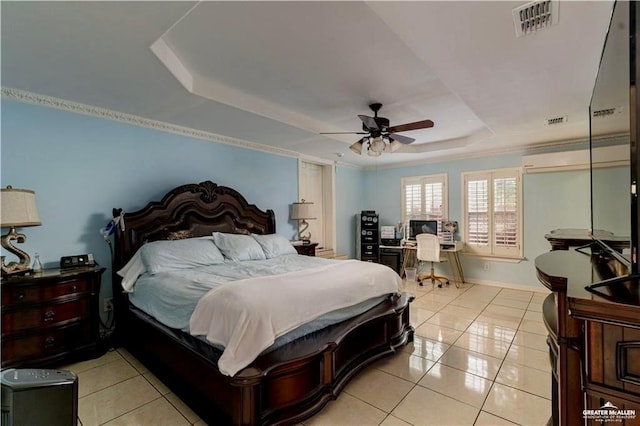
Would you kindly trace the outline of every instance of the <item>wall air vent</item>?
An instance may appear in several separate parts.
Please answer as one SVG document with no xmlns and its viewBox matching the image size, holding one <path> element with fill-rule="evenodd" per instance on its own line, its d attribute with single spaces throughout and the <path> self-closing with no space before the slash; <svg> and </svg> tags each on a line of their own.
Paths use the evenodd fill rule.
<svg viewBox="0 0 640 426">
<path fill-rule="evenodd" d="M 545 125 L 554 125 L 566 123 L 568 120 L 568 116 L 563 116 L 559 117 L 556 117 L 545 120 Z"/>
<path fill-rule="evenodd" d="M 519 37 L 547 28 L 558 23 L 559 13 L 559 5 L 558 0 L 546 0 L 542 1 L 536 1 L 528 3 L 512 10 L 516 32 L 516 36 Z"/>
<path fill-rule="evenodd" d="M 616 112 L 616 108 L 614 107 L 615 108 L 610 108 L 598 110 L 594 110 L 591 115 L 595 118 L 596 117 L 606 117 L 606 116 L 614 114 Z"/>
</svg>

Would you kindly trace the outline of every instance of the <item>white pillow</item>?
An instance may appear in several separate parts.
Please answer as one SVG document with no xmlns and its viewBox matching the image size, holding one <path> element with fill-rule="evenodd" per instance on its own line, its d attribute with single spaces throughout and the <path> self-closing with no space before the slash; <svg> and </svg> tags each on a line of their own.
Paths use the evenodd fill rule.
<svg viewBox="0 0 640 426">
<path fill-rule="evenodd" d="M 151 274 L 178 269 L 186 269 L 201 266 L 205 266 L 223 263 L 224 259 L 223 255 L 213 242 L 211 237 L 203 238 L 191 238 L 179 240 L 166 240 L 150 242 L 142 246 L 141 251 L 141 257 L 147 271 Z"/>
<path fill-rule="evenodd" d="M 136 281 L 138 277 L 146 272 L 146 269 L 142 261 L 141 254 L 141 249 L 139 249 L 124 267 L 117 272 L 118 275 L 123 278 L 121 282 L 121 286 L 125 291 L 130 293 L 132 292 Z"/>
<path fill-rule="evenodd" d="M 289 240 L 282 236 L 277 234 L 260 235 L 256 234 L 251 234 L 251 237 L 253 237 L 261 247 L 267 259 L 278 257 L 284 255 L 293 254 L 297 254 L 297 252 Z"/>
<path fill-rule="evenodd" d="M 216 245 L 224 255 L 224 257 L 232 261 L 257 260 L 262 260 L 266 259 L 265 254 L 256 240 L 249 235 L 214 232 L 213 234 L 213 239 Z"/>
</svg>

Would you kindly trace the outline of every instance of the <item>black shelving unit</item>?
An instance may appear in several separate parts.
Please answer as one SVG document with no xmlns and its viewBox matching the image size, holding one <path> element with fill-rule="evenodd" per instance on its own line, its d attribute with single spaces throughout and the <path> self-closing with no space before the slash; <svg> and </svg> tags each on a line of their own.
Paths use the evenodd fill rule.
<svg viewBox="0 0 640 426">
<path fill-rule="evenodd" d="M 378 214 L 373 211 L 362 211 L 361 213 L 356 215 L 356 227 L 357 231 L 356 240 L 356 257 L 361 260 L 378 263 L 379 258 L 380 227 Z"/>
</svg>

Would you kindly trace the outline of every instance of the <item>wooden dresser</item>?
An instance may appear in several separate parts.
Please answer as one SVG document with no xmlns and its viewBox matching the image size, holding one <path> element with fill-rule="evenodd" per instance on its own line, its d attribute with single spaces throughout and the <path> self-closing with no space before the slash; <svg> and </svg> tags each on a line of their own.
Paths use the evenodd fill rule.
<svg viewBox="0 0 640 426">
<path fill-rule="evenodd" d="M 98 304 L 101 276 L 105 269 L 101 267 L 84 267 L 65 270 L 50 269 L 38 274 L 5 278 L 1 282 L 2 320 L 2 367 L 39 367 L 95 357 L 101 354 L 99 346 L 99 309 Z"/>
<path fill-rule="evenodd" d="M 550 244 L 553 250 L 567 250 L 572 247 L 587 246 L 593 242 L 593 237 L 589 231 L 585 229 L 568 229 L 555 229 L 546 234 L 545 238 Z M 595 231 L 593 235 L 605 242 L 612 248 L 620 252 L 631 245 L 628 237 L 617 236 L 609 232 L 603 231 Z"/>
<path fill-rule="evenodd" d="M 606 424 L 614 420 L 606 415 L 598 417 L 597 411 L 613 412 L 612 404 L 619 410 L 635 410 L 635 418 L 623 417 L 615 424 L 640 425 L 640 299 L 637 279 L 620 282 L 612 287 L 601 287 L 601 295 L 586 290 L 584 286 L 616 276 L 617 260 L 595 254 L 585 254 L 574 250 L 549 252 L 536 258 L 535 265 L 539 280 L 553 292 L 543 303 L 543 315 L 549 334 L 548 341 L 553 372 L 553 424 L 565 425 Z"/>
</svg>

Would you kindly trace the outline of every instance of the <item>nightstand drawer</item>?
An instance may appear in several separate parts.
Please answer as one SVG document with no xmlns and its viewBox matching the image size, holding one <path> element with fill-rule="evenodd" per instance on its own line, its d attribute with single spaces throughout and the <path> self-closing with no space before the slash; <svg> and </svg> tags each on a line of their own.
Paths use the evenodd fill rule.
<svg viewBox="0 0 640 426">
<path fill-rule="evenodd" d="M 3 360 L 10 359 L 14 362 L 35 357 L 48 357 L 70 351 L 74 349 L 92 342 L 91 329 L 89 322 L 83 322 L 64 327 L 56 328 L 49 330 L 41 331 L 35 334 L 22 336 L 17 338 L 7 338 L 3 339 L 2 350 L 2 356 Z"/>
<path fill-rule="evenodd" d="M 318 243 L 309 243 L 311 244 L 297 245 L 293 245 L 296 250 L 298 254 L 302 255 L 311 256 L 315 256 L 316 247 L 318 246 Z"/>
<path fill-rule="evenodd" d="M 79 320 L 88 316 L 89 303 L 87 298 L 83 298 L 64 303 L 43 305 L 19 310 L 12 310 L 4 309 L 2 315 L 2 334 L 37 328 L 52 326 L 67 322 L 73 320 Z"/>
<path fill-rule="evenodd" d="M 40 285 L 16 286 L 7 290 L 2 292 L 2 306 L 6 306 L 21 303 L 36 302 L 88 291 L 88 284 L 87 280 L 79 280 L 75 279 L 53 285 Z"/>
<path fill-rule="evenodd" d="M 98 266 L 61 269 L 46 269 L 39 273 L 4 277 L 0 286 L 2 305 L 1 316 L 2 346 L 0 362 L 2 368 L 23 368 L 27 367 L 40 368 L 50 365 L 59 365 L 79 359 L 86 359 L 100 355 L 103 349 L 100 344 L 99 301 L 101 276 L 106 269 Z"/>
</svg>

